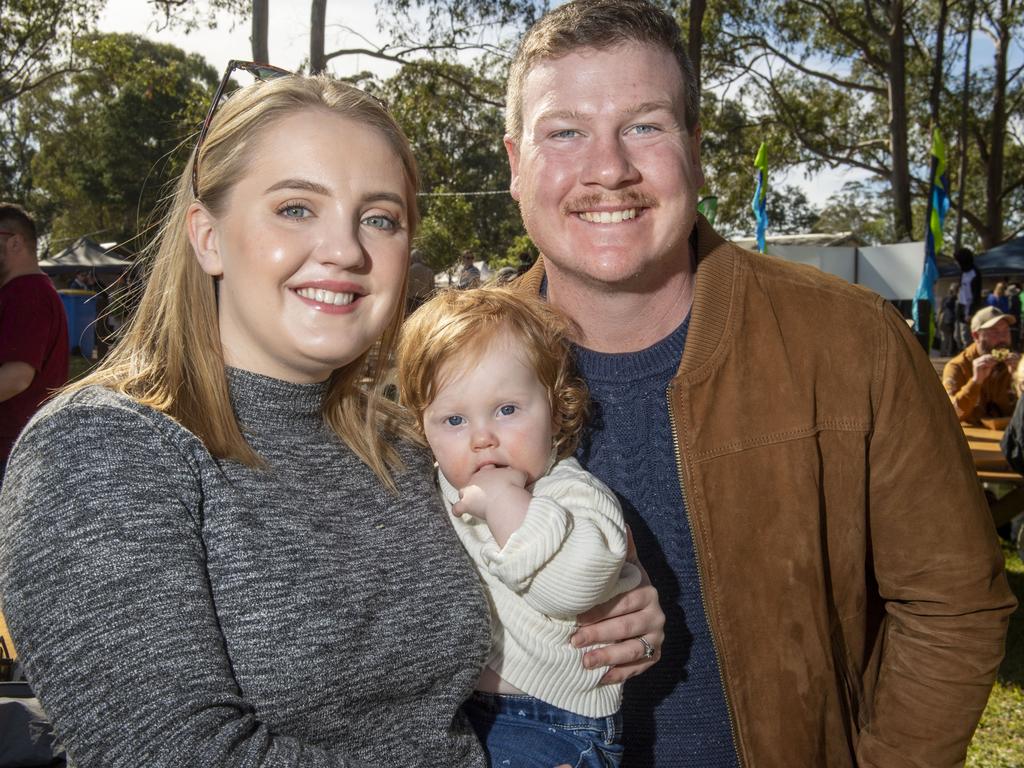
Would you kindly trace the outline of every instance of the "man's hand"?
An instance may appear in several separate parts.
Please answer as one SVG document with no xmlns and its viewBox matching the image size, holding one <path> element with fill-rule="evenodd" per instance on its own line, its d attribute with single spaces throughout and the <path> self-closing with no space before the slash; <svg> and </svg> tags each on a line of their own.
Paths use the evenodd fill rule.
<svg viewBox="0 0 1024 768">
<path fill-rule="evenodd" d="M 973 371 L 972 380 L 976 383 L 981 384 L 986 380 L 996 366 L 1000 365 L 1000 361 L 990 354 L 985 354 L 980 356 L 973 361 Z"/>
<path fill-rule="evenodd" d="M 600 643 L 610 643 L 604 646 L 585 653 L 583 664 L 588 669 L 604 666 L 610 667 L 602 679 L 603 684 L 620 683 L 647 670 L 660 659 L 664 638 L 665 617 L 660 607 L 657 591 L 651 584 L 647 573 L 635 558 L 635 547 L 630 533 L 628 559 L 641 569 L 642 579 L 639 586 L 591 609 L 578 617 L 580 627 L 572 637 L 572 644 L 578 648 Z M 638 638 L 641 634 L 654 649 L 654 655 L 649 659 L 644 658 L 645 647 Z"/>
<path fill-rule="evenodd" d="M 512 533 L 518 529 L 526 515 L 532 496 L 525 488 L 528 477 L 525 472 L 509 467 L 486 467 L 477 471 L 470 479 L 469 484 L 460 490 L 460 500 L 452 507 L 452 513 L 457 516 L 469 514 L 486 522 L 498 546 L 503 547 Z"/>
</svg>

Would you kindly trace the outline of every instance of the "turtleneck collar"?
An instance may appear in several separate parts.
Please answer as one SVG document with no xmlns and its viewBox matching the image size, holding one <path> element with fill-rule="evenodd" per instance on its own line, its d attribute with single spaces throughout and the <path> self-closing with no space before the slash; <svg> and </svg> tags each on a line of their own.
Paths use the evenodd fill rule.
<svg viewBox="0 0 1024 768">
<path fill-rule="evenodd" d="M 329 387 L 329 381 L 306 384 L 298 384 L 266 376 L 242 369 L 227 367 L 226 372 L 230 395 L 237 418 L 246 428 L 259 431 L 268 427 L 286 430 L 294 429 L 298 425 L 308 428 L 311 424 L 322 423 L 321 406 Z"/>
</svg>

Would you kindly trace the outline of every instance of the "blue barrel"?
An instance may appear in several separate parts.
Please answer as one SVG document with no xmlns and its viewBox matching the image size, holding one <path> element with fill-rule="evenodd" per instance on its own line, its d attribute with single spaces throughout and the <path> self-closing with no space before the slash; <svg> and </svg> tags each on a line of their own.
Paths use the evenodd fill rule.
<svg viewBox="0 0 1024 768">
<path fill-rule="evenodd" d="M 69 338 L 69 345 L 72 351 L 78 349 L 83 357 L 91 359 L 95 344 L 96 298 L 96 292 L 87 290 L 64 289 L 58 291 L 64 306 L 67 322 Z"/>
</svg>

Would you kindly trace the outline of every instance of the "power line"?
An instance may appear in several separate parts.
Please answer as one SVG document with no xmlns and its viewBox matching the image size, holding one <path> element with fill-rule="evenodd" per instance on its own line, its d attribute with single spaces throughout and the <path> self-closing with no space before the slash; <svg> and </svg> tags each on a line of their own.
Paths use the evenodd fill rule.
<svg viewBox="0 0 1024 768">
<path fill-rule="evenodd" d="M 466 196 L 464 197 L 475 196 L 508 195 L 510 194 L 508 190 L 499 190 L 497 191 L 489 191 L 451 192 L 418 192 L 417 196 L 429 197 L 436 196 Z"/>
</svg>

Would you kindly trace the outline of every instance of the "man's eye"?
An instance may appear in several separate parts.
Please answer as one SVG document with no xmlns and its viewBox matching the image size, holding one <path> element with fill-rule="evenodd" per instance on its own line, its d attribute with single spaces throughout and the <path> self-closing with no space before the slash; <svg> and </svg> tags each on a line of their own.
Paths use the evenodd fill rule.
<svg viewBox="0 0 1024 768">
<path fill-rule="evenodd" d="M 463 417 L 455 415 L 456 416 L 450 416 L 445 419 L 445 423 L 451 426 L 461 426 L 463 423 Z"/>
<path fill-rule="evenodd" d="M 500 407 L 499 413 L 504 416 L 509 416 L 513 414 L 518 408 L 514 405 L 507 404 Z"/>
<path fill-rule="evenodd" d="M 566 129 L 557 131 L 552 134 L 552 138 L 561 139 L 567 138 L 571 138 L 575 137 L 579 135 L 578 131 L 574 129 Z"/>
<path fill-rule="evenodd" d="M 654 126 L 645 124 L 631 126 L 630 131 L 639 135 L 646 135 L 655 133 L 658 129 Z"/>
<path fill-rule="evenodd" d="M 397 228 L 397 222 L 391 217 L 381 214 L 375 214 L 364 218 L 363 223 L 372 227 L 384 230 L 393 230 Z"/>
</svg>

